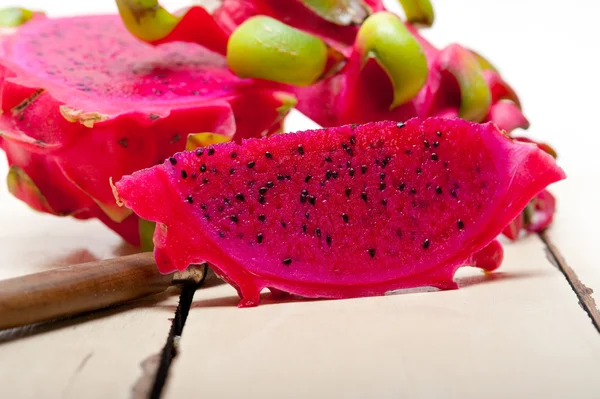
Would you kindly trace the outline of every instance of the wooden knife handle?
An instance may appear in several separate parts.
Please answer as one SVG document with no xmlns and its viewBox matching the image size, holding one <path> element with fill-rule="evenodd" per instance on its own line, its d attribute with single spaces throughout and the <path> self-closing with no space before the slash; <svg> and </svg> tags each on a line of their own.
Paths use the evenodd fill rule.
<svg viewBox="0 0 600 399">
<path fill-rule="evenodd" d="M 173 275 L 163 275 L 158 272 L 152 253 L 142 253 L 128 256 L 76 265 L 0 281 L 0 329 L 15 327 L 54 319 L 103 308 L 146 296 L 162 292 L 170 286 L 173 280 Z"/>
</svg>

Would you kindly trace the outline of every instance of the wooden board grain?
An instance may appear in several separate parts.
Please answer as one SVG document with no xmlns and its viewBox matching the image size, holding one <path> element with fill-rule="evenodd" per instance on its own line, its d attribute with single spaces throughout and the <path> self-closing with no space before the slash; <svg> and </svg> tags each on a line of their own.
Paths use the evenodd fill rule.
<svg viewBox="0 0 600 399">
<path fill-rule="evenodd" d="M 333 398 L 505 398 L 512 397 L 563 398 L 567 397 L 596 398 L 600 388 L 600 338 L 579 306 L 573 293 L 561 274 L 547 259 L 544 245 L 536 235 L 518 243 L 506 245 L 506 261 L 499 271 L 486 276 L 476 270 L 466 269 L 459 274 L 460 290 L 409 294 L 384 297 L 333 301 L 267 302 L 256 308 L 238 310 L 236 292 L 226 284 L 197 291 L 179 346 L 181 352 L 174 364 L 166 398 L 173 399 L 191 396 L 201 386 L 203 396 L 212 398 L 261 397 L 294 398 L 322 397 Z"/>
<path fill-rule="evenodd" d="M 177 303 L 177 291 L 171 290 L 168 295 L 150 298 L 131 305 L 47 325 L 0 331 L 0 398 L 130 398 L 134 387 L 143 374 L 142 363 L 160 352 L 166 340 Z M 64 265 L 112 257 L 133 251 L 120 238 L 98 222 L 81 222 L 68 218 L 58 218 L 34 212 L 8 194 L 3 183 L 0 192 L 0 279 L 47 270 Z M 0 176 L 6 176 L 6 163 L 3 154 L 0 163 Z M 154 363 L 150 362 L 149 370 L 154 370 Z"/>
<path fill-rule="evenodd" d="M 553 187 L 552 192 L 557 196 L 557 211 L 553 225 L 547 231 L 544 236 L 550 248 L 555 254 L 557 266 L 561 268 L 576 292 L 582 305 L 600 333 L 600 266 L 595 251 L 600 241 L 600 214 L 597 210 L 598 189 L 594 183 L 598 178 L 600 171 L 595 173 L 591 170 L 574 170 L 566 181 L 560 183 Z"/>
</svg>

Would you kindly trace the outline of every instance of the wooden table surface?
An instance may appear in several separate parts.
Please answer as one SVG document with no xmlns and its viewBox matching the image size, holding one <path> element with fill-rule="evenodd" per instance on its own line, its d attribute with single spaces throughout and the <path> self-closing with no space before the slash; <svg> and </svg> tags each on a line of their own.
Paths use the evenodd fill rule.
<svg viewBox="0 0 600 399">
<path fill-rule="evenodd" d="M 463 269 L 455 276 L 461 290 L 442 292 L 417 292 L 383 297 L 333 301 L 287 301 L 276 303 L 267 297 L 259 308 L 236 309 L 237 292 L 214 279 L 197 292 L 173 289 L 162 295 L 65 321 L 0 332 L 0 398 L 146 398 L 153 386 L 163 386 L 162 397 L 177 399 L 186 397 L 229 398 L 600 398 L 600 293 L 600 266 L 594 252 L 600 240 L 600 214 L 596 209 L 600 166 L 598 128 L 591 123 L 597 112 L 599 85 L 597 42 L 600 33 L 595 20 L 600 8 L 595 1 L 579 0 L 553 7 L 534 0 L 487 2 L 475 0 L 433 0 L 437 15 L 436 26 L 425 34 L 437 44 L 466 43 L 489 56 L 518 90 L 533 126 L 527 134 L 553 144 L 569 179 L 550 188 L 558 199 L 558 212 L 553 227 L 542 236 L 532 235 L 516 243 L 505 244 L 506 258 L 500 270 L 486 276 L 476 269 Z M 79 222 L 36 213 L 9 195 L 4 184 L 0 188 L 0 280 L 66 265 L 130 253 L 132 249 L 97 221 Z M 48 6 L 44 0 L 19 1 L 21 5 L 46 9 L 53 15 L 114 11 L 112 0 L 93 3 L 73 1 Z M 310 127 L 310 122 L 295 112 L 287 123 L 290 130 Z M 1 155 L 0 175 L 6 175 L 6 160 Z M 177 347 L 177 355 L 169 364 L 170 347 Z M 179 6 L 186 2 L 165 0 L 166 5 Z M 172 330 L 173 320 L 184 328 Z M 169 372 L 157 372 L 161 363 Z"/>
</svg>

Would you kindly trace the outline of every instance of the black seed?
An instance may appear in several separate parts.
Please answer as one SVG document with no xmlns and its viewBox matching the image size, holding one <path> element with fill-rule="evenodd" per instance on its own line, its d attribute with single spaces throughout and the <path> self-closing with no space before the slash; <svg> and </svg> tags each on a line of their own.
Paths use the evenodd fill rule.
<svg viewBox="0 0 600 399">
<path fill-rule="evenodd" d="M 442 194 L 442 188 L 440 186 L 436 186 L 435 190 L 437 194 Z"/>
<path fill-rule="evenodd" d="M 436 161 L 439 159 L 437 154 L 436 153 L 432 153 L 431 156 L 431 160 Z"/>
<path fill-rule="evenodd" d="M 405 123 L 403 122 L 398 122 L 396 126 L 400 129 L 405 127 Z"/>
<path fill-rule="evenodd" d="M 347 151 L 348 155 L 353 156 L 353 152 L 352 148 L 346 148 L 346 153 Z"/>
<path fill-rule="evenodd" d="M 389 162 L 390 162 L 392 158 L 391 157 L 387 157 L 383 159 L 381 167 L 382 166 L 384 168 L 386 167 Z"/>
<path fill-rule="evenodd" d="M 307 225 L 305 224 L 303 224 L 302 227 L 303 232 L 306 233 L 307 229 Z"/>
<path fill-rule="evenodd" d="M 192 195 L 188 195 L 187 200 L 187 202 L 191 204 L 193 203 L 193 199 Z"/>
<path fill-rule="evenodd" d="M 214 148 L 209 148 L 207 154 L 210 156 L 214 154 L 215 152 Z"/>
<path fill-rule="evenodd" d="M 422 169 L 421 168 L 417 168 L 416 172 L 417 174 L 421 174 L 422 173 Z"/>
<path fill-rule="evenodd" d="M 338 177 L 338 173 L 337 171 L 333 171 L 332 174 L 332 176 L 334 179 Z"/>
<path fill-rule="evenodd" d="M 238 221 L 238 217 L 235 215 L 231 215 L 230 218 L 231 221 L 235 223 L 239 222 Z"/>
<path fill-rule="evenodd" d="M 363 192 L 361 193 L 361 197 L 366 203 L 367 199 L 367 194 L 366 192 Z"/>
<path fill-rule="evenodd" d="M 236 197 L 236 199 L 240 201 L 244 201 L 245 199 L 244 195 L 241 193 L 237 193 L 235 197 Z"/>
<path fill-rule="evenodd" d="M 350 144 L 353 145 L 357 142 L 356 141 L 355 136 L 351 136 L 350 139 Z"/>
<path fill-rule="evenodd" d="M 332 162 L 332 160 L 328 155 L 326 158 L 325 156 L 325 161 L 328 162 Z"/>
<path fill-rule="evenodd" d="M 369 251 L 368 252 L 372 259 L 373 258 L 375 257 L 375 249 L 371 248 L 367 250 Z"/>
<path fill-rule="evenodd" d="M 204 149 L 202 148 L 198 148 L 196 151 L 196 155 L 198 156 L 202 156 L 204 152 Z"/>
<path fill-rule="evenodd" d="M 385 175 L 386 177 L 385 173 L 380 173 L 380 178 L 381 180 L 385 179 Z"/>
<path fill-rule="evenodd" d="M 342 143 L 341 145 L 343 149 L 347 149 L 348 147 L 349 146 L 345 143 Z"/>
<path fill-rule="evenodd" d="M 208 178 L 204 178 L 206 179 L 203 179 L 203 184 L 207 184 L 209 182 Z"/>
<path fill-rule="evenodd" d="M 173 158 L 175 157 L 171 157 L 170 156 L 169 161 L 172 165 L 176 165 L 177 163 L 177 159 Z"/>
<path fill-rule="evenodd" d="M 219 231 L 218 234 L 221 238 L 224 238 L 225 237 L 225 233 L 223 231 Z"/>
<path fill-rule="evenodd" d="M 423 143 L 425 144 L 423 145 L 427 148 L 430 148 L 430 142 L 429 144 L 428 140 L 425 139 Z"/>
<path fill-rule="evenodd" d="M 286 228 L 287 225 L 285 221 L 282 221 L 281 224 L 282 227 L 285 228 Z"/>
<path fill-rule="evenodd" d="M 346 167 L 349 168 L 351 167 L 351 161 L 347 161 L 346 163 Z"/>
<path fill-rule="evenodd" d="M 451 193 L 452 197 L 456 198 L 457 196 L 457 194 L 455 190 L 453 189 L 452 188 Z"/>
<path fill-rule="evenodd" d="M 182 170 L 181 173 L 181 177 L 184 179 L 186 179 L 188 176 L 186 171 L 184 170 Z"/>
<path fill-rule="evenodd" d="M 292 262 L 291 258 L 285 258 L 282 262 L 285 266 L 286 264 L 286 266 L 291 264 Z"/>
<path fill-rule="evenodd" d="M 332 242 L 332 237 L 328 235 L 326 237 L 326 241 L 329 246 L 331 246 Z"/>
<path fill-rule="evenodd" d="M 267 192 L 267 188 L 266 187 L 262 187 L 258 190 L 259 194 L 263 195 Z"/>
<path fill-rule="evenodd" d="M 405 183 L 401 182 L 398 187 L 398 189 L 399 191 L 403 191 L 405 187 Z"/>
<path fill-rule="evenodd" d="M 265 157 L 269 159 L 272 159 L 273 157 L 271 153 L 267 151 L 266 153 L 265 151 Z"/>
<path fill-rule="evenodd" d="M 201 209 L 206 210 L 207 208 L 208 207 L 204 204 L 201 204 Z"/>
<path fill-rule="evenodd" d="M 414 194 L 412 195 L 416 194 L 417 191 L 416 188 L 411 188 L 410 190 L 411 194 Z"/>
<path fill-rule="evenodd" d="M 328 180 L 332 177 L 332 172 L 329 170 L 328 169 L 325 176 L 327 181 Z"/>
<path fill-rule="evenodd" d="M 307 196 L 309 194 L 307 190 L 305 189 L 304 188 L 301 192 L 301 193 L 303 196 Z"/>
<path fill-rule="evenodd" d="M 387 204 L 387 199 L 382 199 L 381 204 L 384 206 L 388 205 Z"/>
<path fill-rule="evenodd" d="M 255 166 L 255 162 L 254 161 L 250 161 L 250 163 L 249 161 L 247 165 L 248 167 L 249 168 L 253 168 Z"/>
<path fill-rule="evenodd" d="M 346 188 L 345 193 L 348 198 L 351 194 L 351 188 Z"/>
<path fill-rule="evenodd" d="M 303 155 L 304 154 L 304 150 L 302 144 L 299 144 L 297 148 L 298 153 L 301 155 Z"/>
<path fill-rule="evenodd" d="M 263 239 L 263 235 L 262 233 L 258 233 L 256 239 L 257 243 L 262 243 Z"/>
<path fill-rule="evenodd" d="M 321 230 L 318 228 L 315 229 L 315 234 L 317 237 L 321 237 Z"/>
<path fill-rule="evenodd" d="M 305 179 L 305 183 L 308 183 L 312 177 L 311 175 L 307 175 Z"/>
<path fill-rule="evenodd" d="M 200 172 L 205 172 L 207 169 L 206 165 L 204 164 L 203 163 L 200 167 Z"/>
<path fill-rule="evenodd" d="M 258 216 L 258 220 L 262 222 L 263 222 L 267 219 L 266 218 L 264 214 L 259 214 Z"/>
<path fill-rule="evenodd" d="M 438 137 L 442 137 L 442 132 L 438 131 L 437 130 L 436 134 Z"/>
<path fill-rule="evenodd" d="M 423 243 L 422 244 L 423 248 L 426 249 L 430 246 L 430 242 L 429 239 L 425 239 Z"/>
<path fill-rule="evenodd" d="M 433 147 L 436 148 L 439 146 L 439 142 L 437 141 L 433 143 Z"/>
<path fill-rule="evenodd" d="M 261 197 L 260 195 L 258 201 L 260 204 L 264 204 L 265 200 L 265 198 L 262 194 Z"/>
<path fill-rule="evenodd" d="M 205 214 L 204 217 L 206 220 L 210 220 L 210 215 L 209 214 Z"/>
<path fill-rule="evenodd" d="M 284 176 L 279 174 L 276 176 L 277 180 L 284 180 Z"/>
<path fill-rule="evenodd" d="M 312 205 L 315 205 L 316 202 L 316 198 L 314 196 L 310 195 L 311 196 L 308 196 L 309 203 Z"/>
<path fill-rule="evenodd" d="M 364 175 L 367 171 L 367 167 L 366 165 L 362 165 L 361 168 L 362 175 L 363 173 Z"/>
<path fill-rule="evenodd" d="M 150 114 L 149 117 L 151 120 L 156 120 L 160 118 L 160 116 L 155 114 Z M 86 90 L 89 91 L 89 90 L 90 89 Z"/>
<path fill-rule="evenodd" d="M 287 180 L 291 180 L 291 176 L 288 174 L 289 175 L 285 175 L 285 179 Z"/>
<path fill-rule="evenodd" d="M 352 176 L 350 177 L 354 176 L 355 172 L 356 171 L 352 168 L 350 168 L 349 171 L 349 176 Z"/>
<path fill-rule="evenodd" d="M 458 219 L 457 224 L 458 228 L 462 230 L 464 227 L 464 222 L 460 219 Z"/>
<path fill-rule="evenodd" d="M 341 215 L 344 222 L 347 223 L 348 223 L 349 219 L 348 215 L 344 213 L 341 214 L 343 215 Z"/>
<path fill-rule="evenodd" d="M 381 181 L 379 188 L 382 191 L 384 191 L 386 187 L 386 183 L 382 182 Z"/>
<path fill-rule="evenodd" d="M 230 173 L 232 176 L 235 172 L 235 169 L 233 168 L 230 169 Z"/>
<path fill-rule="evenodd" d="M 271 181 L 269 181 L 266 183 L 266 187 L 268 188 L 272 188 L 274 185 L 275 184 Z"/>
<path fill-rule="evenodd" d="M 228 198 L 224 198 L 224 202 L 225 204 L 230 205 L 230 200 Z"/>
<path fill-rule="evenodd" d="M 237 157 L 237 153 L 236 152 L 232 152 L 231 154 L 231 158 L 235 159 Z"/>
<path fill-rule="evenodd" d="M 301 203 L 305 203 L 307 200 L 307 196 L 301 195 L 300 197 L 300 201 Z"/>
</svg>

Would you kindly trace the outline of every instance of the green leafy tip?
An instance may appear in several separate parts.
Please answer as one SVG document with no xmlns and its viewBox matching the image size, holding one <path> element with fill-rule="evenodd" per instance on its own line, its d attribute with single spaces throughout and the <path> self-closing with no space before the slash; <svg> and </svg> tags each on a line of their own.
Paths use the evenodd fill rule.
<svg viewBox="0 0 600 399">
<path fill-rule="evenodd" d="M 399 0 L 405 12 L 408 22 L 416 25 L 429 27 L 433 25 L 434 19 L 434 11 L 430 0 Z"/>
<path fill-rule="evenodd" d="M 479 62 L 471 52 L 459 45 L 452 45 L 443 50 L 442 61 L 442 69 L 446 70 L 456 78 L 461 92 L 461 103 L 459 111 L 459 117 L 474 122 L 481 122 L 488 113 L 492 100 L 491 92 L 485 79 L 481 68 Z"/>
<path fill-rule="evenodd" d="M 15 7 L 8 8 L 0 9 L 0 27 L 13 28 L 20 26 L 31 20 L 36 13 L 33 12 L 27 9 Z"/>
<path fill-rule="evenodd" d="M 264 16 L 256 16 L 247 20 L 233 32 L 228 42 L 227 51 L 227 59 L 229 66 L 234 73 L 241 77 L 248 78 L 259 78 L 299 86 L 309 85 L 317 81 L 325 72 L 328 59 L 328 47 L 322 40 L 286 25 L 272 18 Z"/>
<path fill-rule="evenodd" d="M 306 7 L 310 9 L 324 19 L 335 24 L 342 26 L 355 25 L 359 25 L 370 15 L 371 11 L 370 9 L 363 0 L 301 0 Z"/>
<path fill-rule="evenodd" d="M 393 85 L 394 93 L 391 108 L 406 103 L 416 96 L 427 80 L 428 70 L 427 61 L 423 49 L 419 43 L 408 30 L 402 21 L 394 14 L 387 12 L 380 12 L 372 15 L 362 24 L 357 37 L 357 49 L 361 57 L 363 65 L 371 58 L 375 59 L 388 75 Z"/>
<path fill-rule="evenodd" d="M 151 42 L 159 40 L 169 35 L 181 20 L 181 18 L 170 13 L 160 6 L 157 0 L 116 0 L 120 15 L 127 29 L 135 36 L 144 41 Z"/>
</svg>

